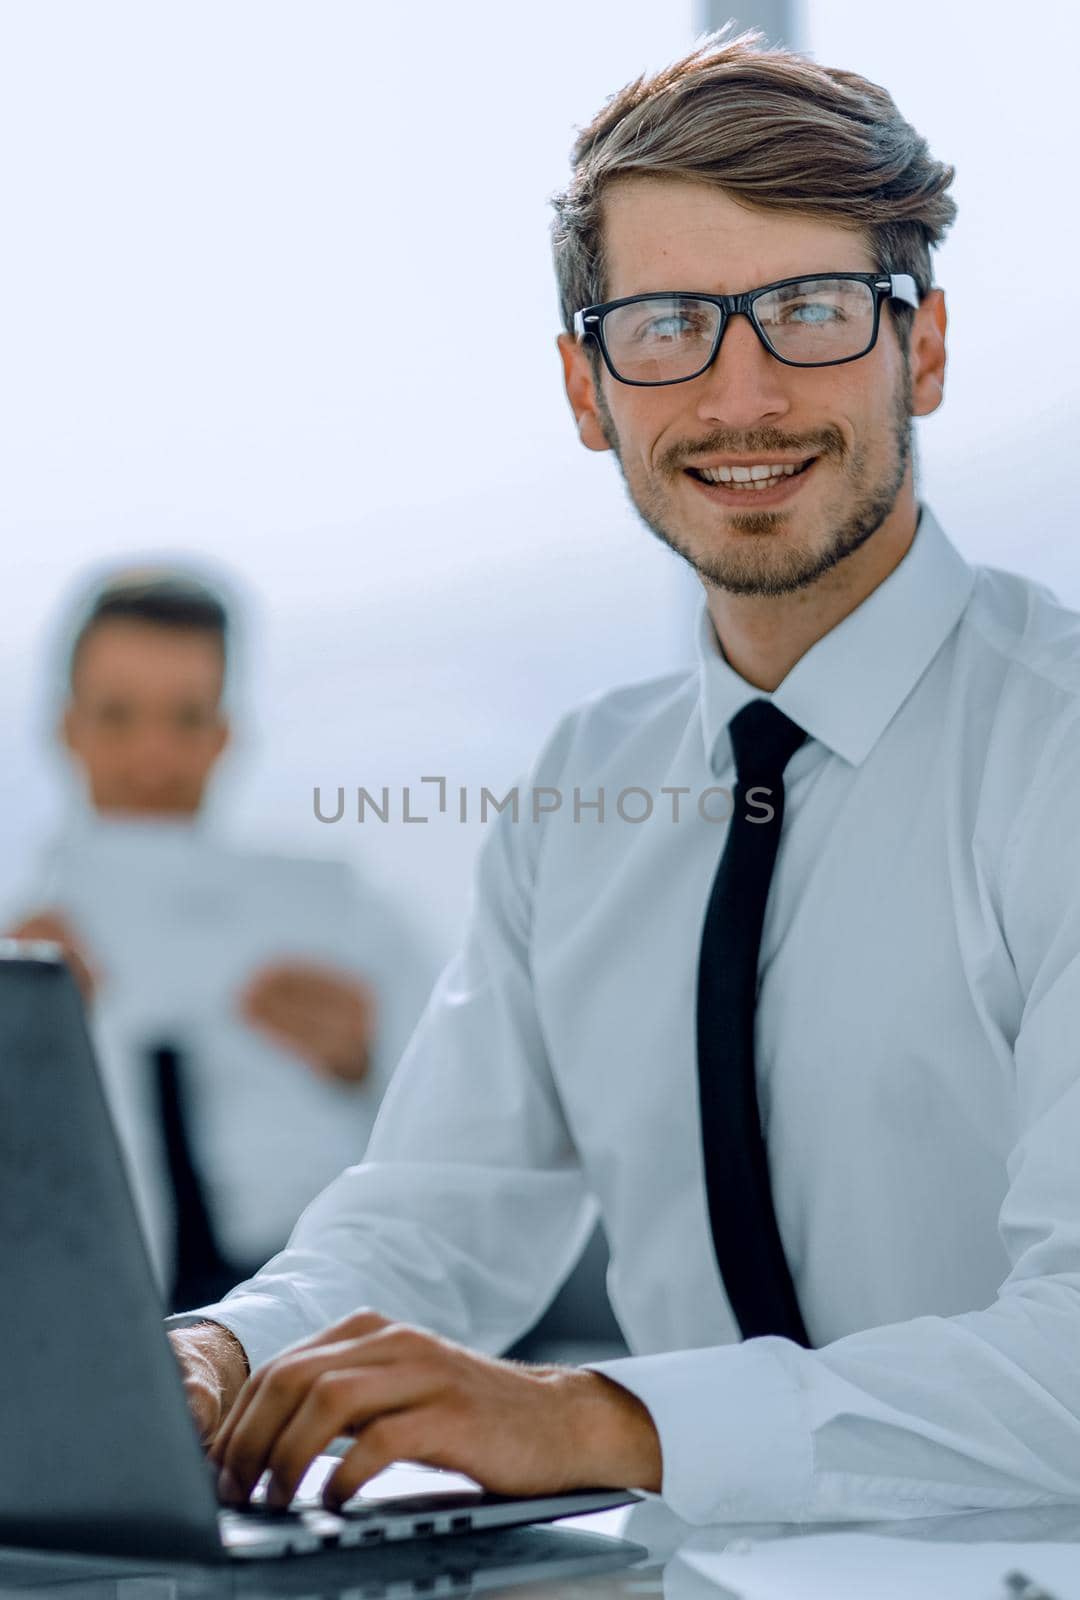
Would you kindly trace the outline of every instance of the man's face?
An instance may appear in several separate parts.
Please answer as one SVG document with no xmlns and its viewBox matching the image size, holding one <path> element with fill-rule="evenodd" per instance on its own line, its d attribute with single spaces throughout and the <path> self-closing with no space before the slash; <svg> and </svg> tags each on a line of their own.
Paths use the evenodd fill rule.
<svg viewBox="0 0 1080 1600">
<path fill-rule="evenodd" d="M 777 595 L 805 588 L 868 540 L 906 495 L 913 507 L 910 416 L 934 405 L 915 404 L 909 368 L 884 308 L 877 344 L 866 356 L 844 365 L 802 369 L 786 366 L 767 353 L 745 316 L 729 319 L 715 363 L 696 379 L 664 387 L 627 387 L 601 368 L 599 389 L 592 381 L 586 351 L 563 338 L 568 388 L 584 443 L 617 454 L 629 494 L 648 527 L 692 564 L 706 582 L 735 594 Z M 683 180 L 627 177 L 613 184 L 603 203 L 608 299 L 665 290 L 736 293 L 789 277 L 838 271 L 877 271 L 862 235 L 813 217 L 747 209 L 716 188 Z M 811 466 L 756 503 L 759 491 L 706 484 L 693 470 L 731 459 L 764 465 L 815 457 Z"/>
<path fill-rule="evenodd" d="M 227 728 L 220 709 L 224 660 L 219 642 L 205 631 L 111 618 L 92 628 L 78 654 L 71 697 L 62 725 L 65 743 L 84 771 L 93 805 L 101 812 L 159 816 L 188 816 L 198 811 L 212 769 L 227 740 Z"/>
</svg>

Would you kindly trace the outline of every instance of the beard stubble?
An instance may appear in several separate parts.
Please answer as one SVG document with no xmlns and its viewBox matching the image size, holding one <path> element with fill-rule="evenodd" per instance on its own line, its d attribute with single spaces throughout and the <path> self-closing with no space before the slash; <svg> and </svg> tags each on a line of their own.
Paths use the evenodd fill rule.
<svg viewBox="0 0 1080 1600">
<path fill-rule="evenodd" d="M 601 428 L 618 462 L 630 501 L 649 530 L 696 571 L 706 585 L 740 595 L 781 596 L 811 585 L 860 548 L 879 529 L 896 504 L 914 448 L 911 420 L 913 399 L 910 372 L 905 361 L 889 415 L 889 461 L 869 482 L 866 448 L 857 446 L 844 469 L 844 477 L 858 487 L 852 504 L 836 524 L 821 549 L 791 540 L 778 553 L 773 537 L 789 510 L 728 512 L 728 525 L 743 538 L 736 548 L 697 554 L 672 522 L 669 498 L 655 481 L 635 486 L 626 468 L 616 427 L 597 375 L 595 389 Z M 800 449 L 844 464 L 844 442 L 836 430 L 826 429 L 813 440 L 785 440 L 764 430 L 732 444 L 730 436 L 716 434 L 696 445 L 697 454 L 718 453 L 758 454 L 767 462 L 770 452 L 788 454 Z M 671 477 L 682 471 L 685 448 L 676 460 L 672 451 L 659 464 L 659 471 Z"/>
</svg>

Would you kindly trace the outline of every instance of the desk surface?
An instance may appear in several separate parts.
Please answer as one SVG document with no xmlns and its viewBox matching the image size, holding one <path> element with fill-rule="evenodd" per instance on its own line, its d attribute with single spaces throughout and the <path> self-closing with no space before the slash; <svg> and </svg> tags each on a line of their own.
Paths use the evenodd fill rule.
<svg viewBox="0 0 1080 1600">
<path fill-rule="evenodd" d="M 0 1549 L 0 1595 L 30 1600 L 61 1592 L 64 1600 L 217 1600 L 221 1597 L 290 1597 L 294 1600 L 402 1600 L 482 1593 L 526 1600 L 781 1600 L 892 1600 L 893 1595 L 929 1600 L 1006 1600 L 1004 1574 L 1016 1566 L 1040 1581 L 1056 1600 L 1080 1600 L 1080 1507 L 970 1514 L 901 1523 L 835 1526 L 722 1524 L 695 1528 L 679 1521 L 655 1501 L 569 1521 L 552 1527 L 423 1541 L 371 1550 L 211 1568 L 75 1558 Z"/>
</svg>

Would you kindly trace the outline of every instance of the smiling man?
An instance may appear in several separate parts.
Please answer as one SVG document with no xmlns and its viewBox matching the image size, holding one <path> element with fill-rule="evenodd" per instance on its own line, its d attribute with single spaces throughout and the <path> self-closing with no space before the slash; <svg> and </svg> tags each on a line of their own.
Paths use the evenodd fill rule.
<svg viewBox="0 0 1080 1600">
<path fill-rule="evenodd" d="M 690 177 L 609 176 L 600 205 L 612 300 L 576 313 L 576 325 L 590 342 L 561 337 L 568 392 L 585 445 L 616 452 L 635 507 L 652 530 L 695 567 L 706 585 L 711 616 L 728 659 L 755 685 L 772 690 L 798 658 L 894 568 L 912 541 L 916 518 L 910 418 L 936 409 L 943 391 L 945 318 L 943 294 L 925 285 L 914 364 L 897 338 L 879 339 L 882 303 L 919 305 L 914 276 L 880 271 L 866 237 L 818 218 L 749 209 L 744 199 Z M 713 298 L 670 293 L 670 285 L 711 285 Z M 950 215 L 952 202 L 937 198 L 937 227 Z M 598 380 L 597 349 L 615 386 Z M 756 651 L 739 636 L 748 631 L 759 639 Z M 748 297 L 743 286 L 761 280 L 762 287 Z M 727 322 L 737 304 L 744 314 Z"/>
<path fill-rule="evenodd" d="M 340 1433 L 355 1440 L 325 1491 L 335 1504 L 395 1456 L 457 1468 L 506 1493 L 600 1484 L 650 1489 L 690 1520 L 871 1518 L 1080 1498 L 1080 1061 L 1080 849 L 1080 627 L 1036 584 L 966 563 L 916 492 L 911 419 L 934 412 L 943 395 L 945 308 L 929 259 L 954 216 L 951 178 L 880 87 L 749 37 L 719 38 L 616 96 L 580 137 L 554 229 L 566 388 L 583 444 L 613 453 L 645 524 L 696 569 L 704 587 L 697 668 L 600 697 L 564 718 L 536 763 L 530 816 L 502 812 L 481 852 L 470 930 L 411 1043 L 367 1155 L 309 1208 L 285 1252 L 220 1304 L 196 1310 L 171 1334 L 227 1499 L 242 1500 L 268 1467 L 273 1499 L 287 1501 L 310 1457 Z M 497 1359 L 555 1290 L 599 1205 L 612 1246 L 611 1295 L 633 1355 L 586 1370 L 520 1367 Z"/>
</svg>

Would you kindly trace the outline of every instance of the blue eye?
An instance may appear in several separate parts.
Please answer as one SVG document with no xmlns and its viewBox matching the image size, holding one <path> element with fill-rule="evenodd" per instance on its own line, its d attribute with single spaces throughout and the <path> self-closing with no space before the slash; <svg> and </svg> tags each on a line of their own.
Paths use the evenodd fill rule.
<svg viewBox="0 0 1080 1600">
<path fill-rule="evenodd" d="M 642 326 L 639 336 L 645 338 L 667 338 L 678 337 L 694 330 L 689 318 L 675 314 L 669 314 L 653 319 Z"/>
<path fill-rule="evenodd" d="M 844 314 L 840 307 L 823 302 L 804 302 L 806 303 L 785 308 L 785 322 L 795 321 L 808 326 L 819 326 L 832 322 L 844 320 Z"/>
<path fill-rule="evenodd" d="M 637 342 L 669 343 L 678 341 L 697 340 L 711 337 L 711 329 L 701 318 L 688 313 L 673 312 L 669 311 L 655 316 L 639 325 L 634 335 Z"/>
</svg>

